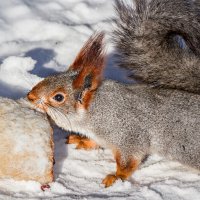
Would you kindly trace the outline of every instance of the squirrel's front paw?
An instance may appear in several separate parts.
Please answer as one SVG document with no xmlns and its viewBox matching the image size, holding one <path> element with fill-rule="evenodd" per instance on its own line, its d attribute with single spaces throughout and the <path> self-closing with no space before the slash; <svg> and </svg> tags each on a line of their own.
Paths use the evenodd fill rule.
<svg viewBox="0 0 200 200">
<path fill-rule="evenodd" d="M 100 146 L 96 144 L 93 140 L 87 139 L 83 139 L 77 144 L 76 149 L 82 149 L 87 150 L 98 149 L 99 147 Z"/>
<path fill-rule="evenodd" d="M 105 187 L 109 187 L 113 185 L 118 178 L 118 177 L 112 174 L 107 175 L 103 180 L 102 183 L 103 184 L 105 185 Z"/>
<path fill-rule="evenodd" d="M 74 135 L 76 134 L 73 135 L 69 135 L 67 139 L 66 144 L 77 144 L 82 140 L 80 139 L 84 138 L 78 135 Z"/>
<path fill-rule="evenodd" d="M 65 143 L 70 144 L 77 144 L 76 149 L 79 149 L 90 150 L 99 148 L 99 144 L 98 146 L 97 143 L 92 140 L 82 136 L 76 135 L 70 135 L 68 138 L 67 142 Z"/>
</svg>

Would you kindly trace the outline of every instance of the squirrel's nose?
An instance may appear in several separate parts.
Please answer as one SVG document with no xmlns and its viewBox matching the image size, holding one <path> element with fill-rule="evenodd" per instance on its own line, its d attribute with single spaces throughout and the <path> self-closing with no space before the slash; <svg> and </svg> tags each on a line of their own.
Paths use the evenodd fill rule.
<svg viewBox="0 0 200 200">
<path fill-rule="evenodd" d="M 36 95 L 35 95 L 31 92 L 30 91 L 27 95 L 28 100 L 33 102 L 34 101 L 37 99 Z"/>
</svg>

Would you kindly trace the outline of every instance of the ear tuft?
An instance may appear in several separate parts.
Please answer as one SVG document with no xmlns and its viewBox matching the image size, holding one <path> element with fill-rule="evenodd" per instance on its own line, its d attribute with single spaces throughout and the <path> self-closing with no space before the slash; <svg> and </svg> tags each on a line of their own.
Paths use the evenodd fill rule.
<svg viewBox="0 0 200 200">
<path fill-rule="evenodd" d="M 88 39 L 88 40 L 82 48 L 79 53 L 72 65 L 70 66 L 70 70 L 78 72 L 76 77 L 73 82 L 73 85 L 74 89 L 79 89 L 84 87 L 85 83 L 86 77 L 90 76 L 91 83 L 90 84 L 93 89 L 98 86 L 101 81 L 102 73 L 104 68 L 105 62 L 105 53 L 103 41 L 104 39 L 104 34 L 103 32 L 99 32 L 94 34 Z"/>
<path fill-rule="evenodd" d="M 70 67 L 71 72 L 75 72 L 76 74 L 72 84 L 73 84 L 73 88 L 75 91 L 75 98 L 76 96 L 80 97 L 78 102 L 77 100 L 77 102 L 76 106 L 80 104 L 81 101 L 81 107 L 88 109 L 93 98 L 96 90 L 99 86 L 101 84 L 103 73 L 105 62 L 105 53 L 103 41 L 104 39 L 104 34 L 105 33 L 101 32 L 100 33 L 96 33 L 91 36 L 85 44 L 81 50 L 73 63 Z"/>
</svg>

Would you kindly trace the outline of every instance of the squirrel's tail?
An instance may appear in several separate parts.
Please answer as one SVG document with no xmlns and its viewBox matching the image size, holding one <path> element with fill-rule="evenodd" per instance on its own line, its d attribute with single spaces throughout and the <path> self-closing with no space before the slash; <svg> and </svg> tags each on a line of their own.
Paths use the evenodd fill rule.
<svg viewBox="0 0 200 200">
<path fill-rule="evenodd" d="M 134 0 L 135 4 L 131 6 L 126 4 L 122 1 L 116 0 L 116 9 L 119 19 L 116 20 L 117 27 L 114 33 L 114 41 L 116 45 L 116 49 L 120 56 L 119 65 L 125 68 L 130 69 L 132 73 L 131 77 L 141 80 L 143 82 L 151 84 L 154 86 L 179 89 L 197 93 L 200 92 L 200 19 L 198 11 L 200 10 L 191 0 L 150 0 Z"/>
</svg>

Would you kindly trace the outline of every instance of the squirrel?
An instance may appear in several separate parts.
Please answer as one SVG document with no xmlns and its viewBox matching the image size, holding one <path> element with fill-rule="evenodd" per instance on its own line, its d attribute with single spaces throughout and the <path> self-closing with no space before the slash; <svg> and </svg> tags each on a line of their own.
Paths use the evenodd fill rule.
<svg viewBox="0 0 200 200">
<path fill-rule="evenodd" d="M 113 152 L 117 166 L 116 173 L 107 175 L 102 183 L 107 187 L 112 185 L 118 179 L 127 180 L 136 169 L 137 170 L 140 164 L 147 155 L 154 153 L 179 162 L 187 166 L 200 170 L 200 136 L 199 132 L 200 126 L 200 117 L 198 109 L 200 106 L 200 97 L 197 90 L 189 86 L 189 81 L 193 82 L 190 76 L 178 67 L 186 69 L 190 63 L 198 63 L 198 42 L 198 19 L 197 10 L 193 8 L 193 4 L 185 0 L 151 0 L 150 2 L 145 0 L 137 0 L 135 8 L 126 6 L 123 2 L 117 1 L 117 8 L 119 19 L 117 22 L 118 26 L 115 36 L 115 41 L 119 42 L 118 48 L 125 59 L 120 61 L 123 66 L 127 62 L 127 66 L 135 72 L 136 68 L 134 63 L 138 63 L 144 82 L 126 85 L 112 80 L 103 80 L 102 76 L 105 64 L 104 34 L 100 32 L 90 37 L 77 56 L 68 71 L 52 76 L 46 78 L 35 86 L 27 95 L 28 100 L 36 107 L 42 111 L 47 113 L 55 122 L 59 126 L 68 131 L 78 132 L 87 137 L 93 140 L 99 145 L 103 147 L 110 148 Z M 150 79 L 143 77 L 143 65 L 146 61 L 147 68 L 153 67 L 154 74 L 156 81 L 162 75 L 161 71 L 171 64 L 174 68 L 173 73 L 166 71 L 166 76 L 162 77 L 163 83 L 162 87 L 152 87 Z M 182 31 L 186 46 L 183 50 L 172 37 L 178 32 L 178 26 Z M 195 74 L 198 69 L 197 65 L 189 65 Z M 192 20 L 189 27 L 184 23 L 197 16 Z M 181 82 L 182 71 L 186 82 Z M 171 28 L 175 34 L 169 35 Z M 146 44 L 143 36 L 149 40 Z M 157 75 L 154 66 L 158 66 Z M 147 77 L 151 77 L 151 73 L 147 72 Z M 157 45 L 150 48 L 148 45 Z M 158 63 L 154 65 L 150 61 Z M 168 77 L 170 81 L 164 81 Z M 199 87 L 195 83 L 193 86 Z M 144 45 L 145 50 L 141 49 Z M 198 75 L 195 80 L 197 83 Z M 171 84 L 173 77 L 174 83 Z M 195 28 L 196 32 L 192 33 Z"/>
</svg>

